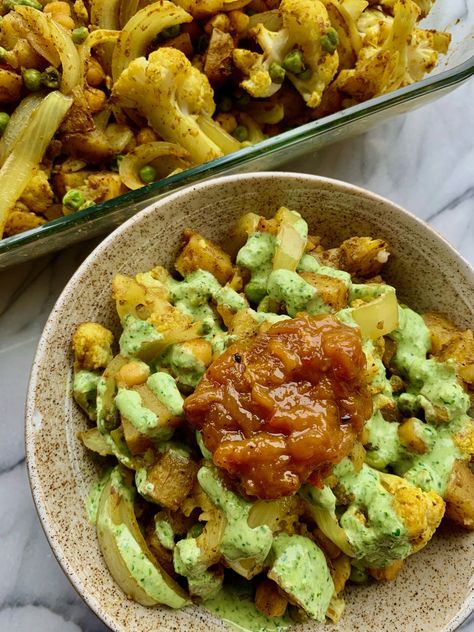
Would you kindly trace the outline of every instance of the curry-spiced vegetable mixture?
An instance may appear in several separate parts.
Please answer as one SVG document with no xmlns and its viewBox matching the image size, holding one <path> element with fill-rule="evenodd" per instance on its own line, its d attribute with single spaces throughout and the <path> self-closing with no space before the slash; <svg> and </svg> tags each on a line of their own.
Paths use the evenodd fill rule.
<svg viewBox="0 0 474 632">
<path fill-rule="evenodd" d="M 145 0 L 0 0 L 0 238 L 40 226 L 47 221 L 82 210 L 188 168 L 258 142 L 290 128 L 417 81 L 435 67 L 439 53 L 446 53 L 451 35 L 421 28 L 417 22 L 428 14 L 433 0 L 166 0 L 150 3 Z"/>
<path fill-rule="evenodd" d="M 468 415 L 474 384 L 474 339 L 471 331 L 462 331 L 440 314 L 419 314 L 397 301 L 395 288 L 385 283 L 380 274 L 389 257 L 389 244 L 371 237 L 353 237 L 327 250 L 298 213 L 282 207 L 271 220 L 252 213 L 243 216 L 230 236 L 230 255 L 205 237 L 188 229 L 173 273 L 159 266 L 131 277 L 117 273 L 111 287 L 122 329 L 118 341 L 101 323 L 81 323 L 74 334 L 74 397 L 94 425 L 79 435 L 86 447 L 107 458 L 102 479 L 89 493 L 88 518 L 97 525 L 99 545 L 112 576 L 127 596 L 149 607 L 160 603 L 177 609 L 195 602 L 248 630 L 274 630 L 309 619 L 339 621 L 344 607 L 343 592 L 346 582 L 391 581 L 401 570 L 405 559 L 427 545 L 444 517 L 468 529 L 474 529 L 474 477 L 468 465 L 474 453 L 474 421 Z"/>
</svg>

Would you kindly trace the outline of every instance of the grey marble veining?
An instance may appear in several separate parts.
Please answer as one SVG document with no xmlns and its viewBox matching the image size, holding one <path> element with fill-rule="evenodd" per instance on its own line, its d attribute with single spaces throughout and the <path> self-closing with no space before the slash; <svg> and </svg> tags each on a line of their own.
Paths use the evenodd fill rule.
<svg viewBox="0 0 474 632">
<path fill-rule="evenodd" d="M 0 630 L 23 632 L 99 632 L 107 630 L 73 590 L 51 552 L 36 515 L 27 481 L 23 441 L 23 410 L 29 370 L 39 336 L 52 306 L 68 279 L 97 242 L 97 239 L 0 274 L 0 508 Z M 341 179 L 360 185 L 391 199 L 425 219 L 458 248 L 470 262 L 474 262 L 474 82 L 472 81 L 442 99 L 407 115 L 388 122 L 361 136 L 339 143 L 287 165 L 287 170 L 308 172 Z M 463 632 L 474 632 L 474 618 L 462 628 Z"/>
</svg>

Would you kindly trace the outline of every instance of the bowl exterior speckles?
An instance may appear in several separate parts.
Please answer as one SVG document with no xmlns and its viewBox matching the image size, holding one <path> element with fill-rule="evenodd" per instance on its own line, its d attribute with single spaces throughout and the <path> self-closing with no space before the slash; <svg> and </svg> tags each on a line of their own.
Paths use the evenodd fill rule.
<svg viewBox="0 0 474 632">
<path fill-rule="evenodd" d="M 271 216 L 281 204 L 299 210 L 310 224 L 311 233 L 321 235 L 330 246 L 353 235 L 370 235 L 387 239 L 393 252 L 384 277 L 397 287 L 400 299 L 420 311 L 430 310 L 445 313 L 462 327 L 474 325 L 474 271 L 438 234 L 395 204 L 351 185 L 312 176 L 280 173 L 236 175 L 206 182 L 177 193 L 142 211 L 109 236 L 85 261 L 67 285 L 52 312 L 39 344 L 31 375 L 26 415 L 26 436 L 27 458 L 33 495 L 48 539 L 63 569 L 90 607 L 114 630 L 140 632 L 209 632 L 226 629 L 226 625 L 197 606 L 174 612 L 166 608 L 145 608 L 127 599 L 113 581 L 100 555 L 94 527 L 86 521 L 85 496 L 100 471 L 100 463 L 77 440 L 77 432 L 87 428 L 87 421 L 72 401 L 72 356 L 70 350 L 71 334 L 80 322 L 96 320 L 118 332 L 118 324 L 111 295 L 111 281 L 114 273 L 134 274 L 160 264 L 172 268 L 183 229 L 189 227 L 216 241 L 224 241 L 235 219 L 249 211 Z M 347 606 L 341 623 L 329 627 L 336 632 L 452 632 L 473 610 L 472 567 L 474 534 L 445 528 L 425 549 L 408 560 L 395 582 L 348 589 L 346 599 Z M 315 622 L 297 626 L 293 630 L 320 632 L 327 627 Z"/>
</svg>

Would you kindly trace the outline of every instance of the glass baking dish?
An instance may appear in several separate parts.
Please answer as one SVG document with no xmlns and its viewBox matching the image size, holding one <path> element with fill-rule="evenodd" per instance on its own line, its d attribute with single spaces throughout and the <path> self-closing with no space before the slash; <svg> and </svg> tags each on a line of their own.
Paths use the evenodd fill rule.
<svg viewBox="0 0 474 632">
<path fill-rule="evenodd" d="M 362 132 L 396 115 L 404 113 L 439 97 L 451 90 L 474 74 L 474 12 L 466 0 L 437 0 L 428 17 L 422 23 L 422 27 L 451 31 L 452 41 L 448 55 L 441 59 L 435 70 L 423 80 L 409 86 L 293 129 L 268 139 L 256 145 L 246 148 L 149 185 L 79 212 L 59 218 L 39 227 L 2 240 L 0 244 L 0 269 L 5 268 L 62 248 L 74 243 L 111 231 L 126 219 L 154 201 L 185 186 L 220 175 L 248 171 L 270 170 L 290 160 L 328 144 Z"/>
</svg>

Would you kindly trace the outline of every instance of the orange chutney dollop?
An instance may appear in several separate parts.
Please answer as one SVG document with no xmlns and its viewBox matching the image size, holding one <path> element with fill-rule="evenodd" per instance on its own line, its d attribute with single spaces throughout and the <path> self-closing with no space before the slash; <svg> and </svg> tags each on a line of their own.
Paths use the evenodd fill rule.
<svg viewBox="0 0 474 632">
<path fill-rule="evenodd" d="M 333 316 L 299 315 L 295 318 L 276 323 L 265 332 L 235 343 L 212 363 L 193 394 L 186 399 L 185 410 L 188 421 L 201 431 L 205 446 L 213 453 L 214 463 L 227 472 L 247 495 L 265 499 L 272 499 L 292 494 L 308 479 L 317 484 L 329 473 L 331 466 L 349 454 L 360 431 L 372 412 L 372 403 L 366 382 L 366 362 L 359 330 L 341 323 Z"/>
</svg>

